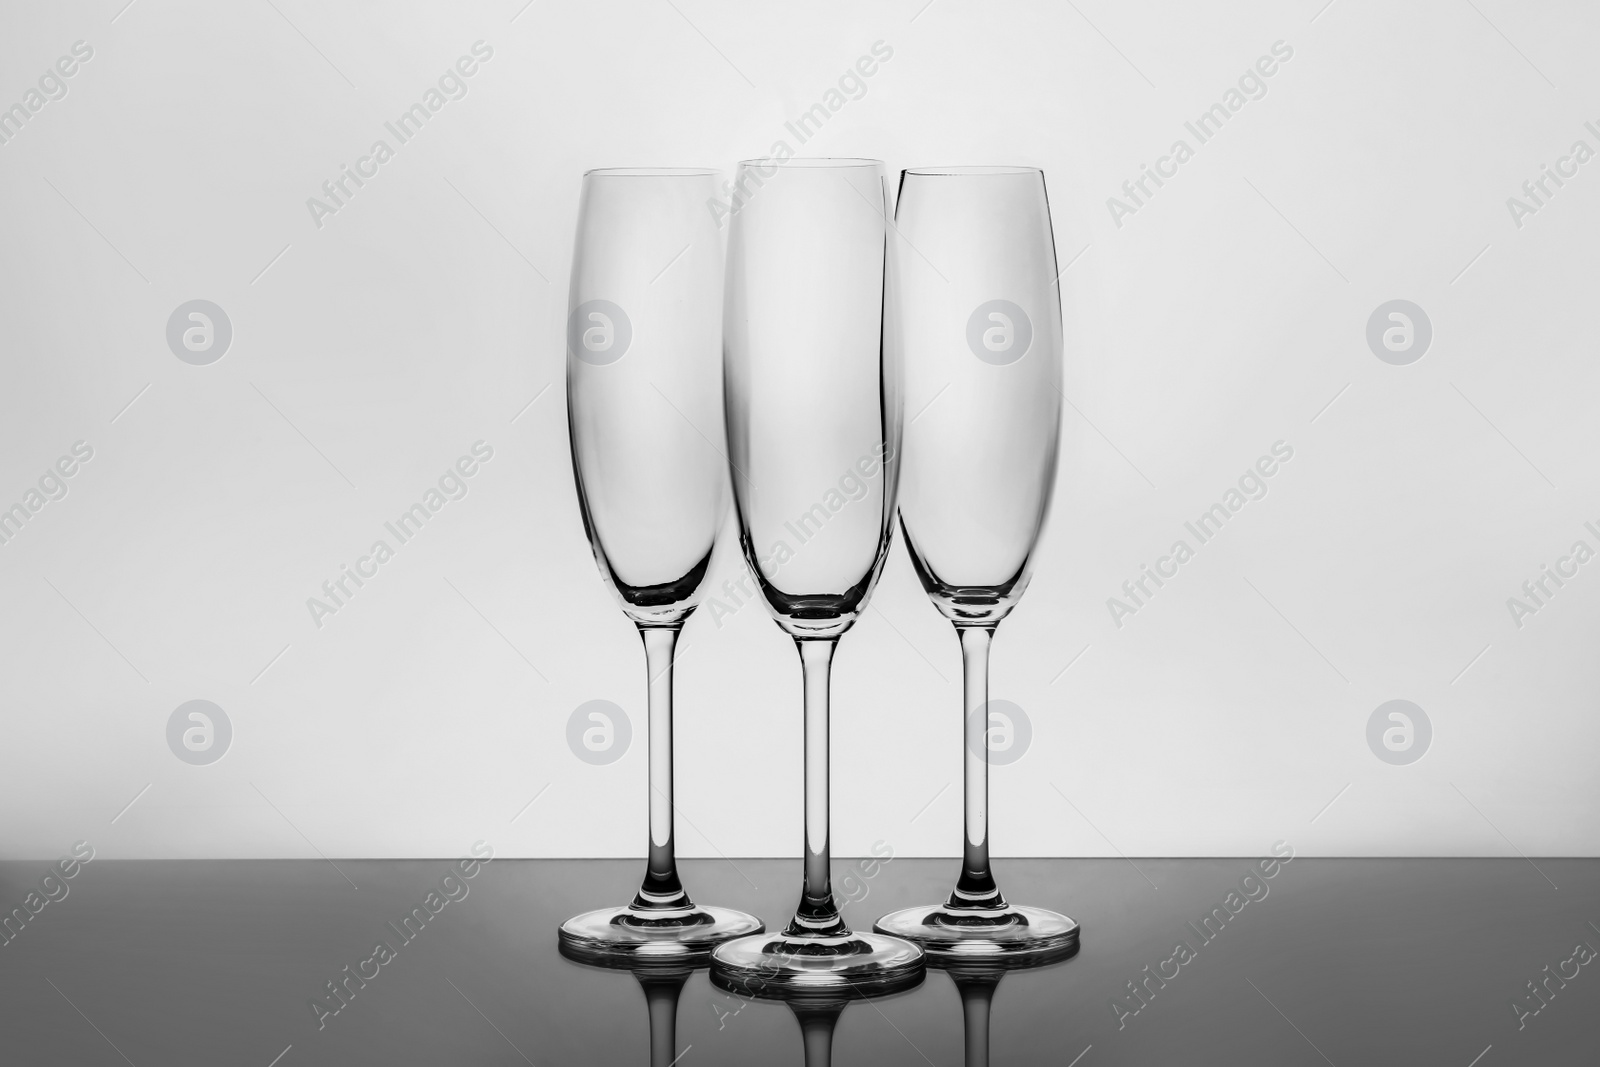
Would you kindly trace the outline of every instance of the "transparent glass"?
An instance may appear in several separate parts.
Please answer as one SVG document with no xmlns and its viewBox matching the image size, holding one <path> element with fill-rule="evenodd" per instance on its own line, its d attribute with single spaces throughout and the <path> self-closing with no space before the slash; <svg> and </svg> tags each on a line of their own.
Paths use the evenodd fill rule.
<svg viewBox="0 0 1600 1067">
<path fill-rule="evenodd" d="M 988 1067 L 990 1060 L 991 1013 L 993 997 L 1003 977 L 1012 970 L 1055 963 L 1076 951 L 1075 945 L 1073 950 L 1047 958 L 1023 956 L 930 956 L 931 965 L 947 972 L 957 990 L 962 1006 L 964 1037 L 964 1067 Z"/>
<path fill-rule="evenodd" d="M 887 191 L 882 164 L 871 160 L 788 159 L 742 162 L 735 183 L 743 202 L 730 221 L 724 325 L 724 369 L 729 457 L 741 546 L 765 602 L 778 624 L 797 644 L 803 674 L 805 815 L 803 885 L 797 912 L 783 932 L 721 944 L 711 957 L 714 975 L 736 988 L 774 993 L 787 989 L 876 989 L 919 977 L 923 966 L 921 950 L 900 939 L 851 931 L 841 919 L 830 885 L 829 671 L 836 644 L 866 606 L 892 537 L 900 436 L 898 369 L 883 342 Z"/>
<path fill-rule="evenodd" d="M 681 992 L 689 977 L 700 963 L 684 959 L 653 961 L 642 957 L 625 964 L 638 983 L 645 998 L 649 1039 L 649 1067 L 674 1067 L 688 1050 L 679 1051 L 677 1047 L 676 1024 Z M 580 957 L 577 962 L 604 967 L 622 967 L 622 962 L 609 960 L 603 961 Z M 560 950 L 566 955 L 572 955 L 564 943 Z"/>
<path fill-rule="evenodd" d="M 910 973 L 897 986 L 864 990 L 853 987 L 840 987 L 829 989 L 809 989 L 789 985 L 772 997 L 786 1003 L 799 1026 L 804 1067 L 831 1067 L 834 1035 L 839 1018 L 850 1004 L 866 1000 L 874 1002 L 882 998 L 894 999 L 891 995 L 907 992 L 922 983 L 924 972 L 920 970 Z M 732 985 L 713 971 L 712 984 L 737 994 L 743 992 L 738 986 Z"/>
<path fill-rule="evenodd" d="M 879 920 L 875 929 L 916 941 L 934 957 L 1044 956 L 1071 952 L 1078 943 L 1078 923 L 1052 911 L 1008 904 L 991 874 L 988 827 L 988 661 L 991 638 L 1027 588 L 1037 543 L 1049 510 L 1057 463 L 1061 406 L 1062 329 L 1057 265 L 1044 175 L 1031 167 L 909 169 L 902 176 L 895 218 L 898 232 L 915 253 L 891 261 L 890 288 L 895 314 L 891 335 L 903 351 L 905 393 L 916 414 L 904 431 L 899 509 L 907 550 L 929 599 L 955 626 L 963 654 L 964 842 L 962 871 L 946 903 L 898 911 Z"/>
<path fill-rule="evenodd" d="M 717 171 L 632 169 L 590 171 L 584 178 L 571 276 L 567 330 L 567 390 L 570 442 L 580 510 L 599 570 L 644 641 L 648 684 L 649 843 L 646 875 L 632 903 L 575 916 L 560 927 L 562 949 L 581 958 L 703 958 L 714 944 L 764 929 L 762 922 L 743 912 L 695 905 L 681 885 L 675 864 L 673 799 L 672 668 L 677 635 L 697 604 L 716 535 L 727 511 L 726 472 L 722 451 L 721 314 L 722 261 L 720 235 L 704 204 L 719 193 Z"/>
</svg>

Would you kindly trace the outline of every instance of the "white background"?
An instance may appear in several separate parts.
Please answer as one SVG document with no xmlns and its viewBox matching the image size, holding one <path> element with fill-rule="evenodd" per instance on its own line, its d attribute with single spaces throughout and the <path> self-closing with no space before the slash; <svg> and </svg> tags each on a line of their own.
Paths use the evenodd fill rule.
<svg viewBox="0 0 1600 1067">
<path fill-rule="evenodd" d="M 775 5 L 706 0 L 433 4 L 98 2 L 7 6 L 0 18 L 0 104 L 9 105 L 79 39 L 95 54 L 0 153 L 0 506 L 12 504 L 80 438 L 96 455 L 0 554 L 0 856 L 52 857 L 82 837 L 108 857 L 455 855 L 480 837 L 508 856 L 634 855 L 644 847 L 643 659 L 638 639 L 600 583 L 575 510 L 561 388 L 567 272 L 581 172 L 602 165 L 731 165 L 762 153 L 880 39 L 894 55 L 801 152 L 881 157 L 889 166 L 995 162 L 1042 166 L 1052 195 L 1068 334 L 1064 462 L 1035 582 L 995 643 L 992 694 L 1027 709 L 1033 747 L 993 776 L 994 845 L 998 855 L 1260 855 L 1279 837 L 1311 855 L 1594 855 L 1598 847 L 1600 562 L 1588 565 L 1519 629 L 1505 602 L 1600 519 L 1593 320 L 1600 163 L 1593 161 L 1518 229 L 1505 202 L 1600 120 L 1599 14 L 1588 4 L 1495 1 L 1013 4 L 955 0 Z M 834 677 L 835 852 L 955 855 L 959 844 L 959 661 L 954 634 L 920 592 L 898 541 L 868 615 L 842 642 Z M 799 669 L 791 644 L 755 605 L 716 626 L 703 611 L 687 625 L 679 674 L 679 847 L 685 855 L 793 855 L 800 849 Z M 314 627 L 306 602 L 480 438 L 495 457 L 339 614 Z M 1138 615 L 1116 628 L 1105 603 L 1279 439 L 1295 457 Z M 305 200 L 357 158 L 478 39 L 494 57 L 338 214 L 315 226 Z M 1152 161 L 1280 39 L 1294 56 L 1137 214 L 1114 225 L 1105 200 Z M 589 699 L 611 699 L 633 716 L 633 748 L 608 767 L 581 763 L 564 742 L 568 714 Z M 1434 724 L 1431 750 L 1409 767 L 1381 763 L 1365 742 L 1368 715 L 1393 697 L 1416 701 Z M 219 363 L 191 367 L 166 347 L 167 316 L 194 297 L 225 308 L 235 339 Z M 219 763 L 190 767 L 166 747 L 167 717 L 197 697 L 225 708 L 235 737 Z M 1424 307 L 1435 337 L 1419 363 L 1386 365 L 1365 344 L 1367 316 L 1396 297 Z M 714 586 L 744 565 L 724 550 Z"/>
</svg>

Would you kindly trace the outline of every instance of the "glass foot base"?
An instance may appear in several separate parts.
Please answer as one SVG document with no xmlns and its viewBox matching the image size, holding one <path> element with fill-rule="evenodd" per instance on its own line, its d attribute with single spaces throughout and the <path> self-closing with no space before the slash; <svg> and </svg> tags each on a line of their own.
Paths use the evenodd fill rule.
<svg viewBox="0 0 1600 1067">
<path fill-rule="evenodd" d="M 875 931 L 917 943 L 935 960 L 964 959 L 1021 962 L 1047 962 L 1074 954 L 1079 946 L 1079 923 L 1061 914 L 1038 908 L 1011 905 L 993 909 L 952 909 L 942 904 L 905 909 L 883 916 L 874 925 Z"/>
<path fill-rule="evenodd" d="M 717 946 L 711 957 L 712 978 L 722 987 L 750 995 L 779 998 L 888 993 L 917 986 L 924 976 L 924 953 L 915 945 L 899 938 L 870 933 L 847 932 L 835 937 L 798 937 L 782 934 L 746 937 Z"/>
<path fill-rule="evenodd" d="M 583 913 L 564 922 L 558 931 L 562 953 L 584 961 L 625 964 L 703 959 L 719 943 L 764 931 L 764 923 L 753 915 L 730 909 L 696 905 L 686 909 L 658 912 L 620 906 Z"/>
</svg>

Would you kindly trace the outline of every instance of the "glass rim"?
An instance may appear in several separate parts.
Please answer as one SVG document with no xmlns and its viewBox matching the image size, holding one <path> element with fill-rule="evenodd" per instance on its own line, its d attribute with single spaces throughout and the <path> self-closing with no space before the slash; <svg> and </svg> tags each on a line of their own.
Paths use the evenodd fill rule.
<svg viewBox="0 0 1600 1067">
<path fill-rule="evenodd" d="M 885 166 L 882 160 L 860 157 L 810 157 L 793 156 L 781 159 L 776 157 L 759 157 L 740 161 L 738 167 L 757 167 L 761 168 L 776 167 L 808 169 L 852 169 Z"/>
<path fill-rule="evenodd" d="M 681 167 L 611 167 L 609 168 L 596 168 L 585 171 L 583 177 L 717 177 L 721 172 L 713 168 Z"/>
<path fill-rule="evenodd" d="M 959 165 L 957 166 L 933 166 L 906 168 L 903 173 L 908 176 L 955 176 L 959 177 L 980 176 L 1016 176 L 1042 174 L 1042 168 L 1022 165 Z"/>
</svg>

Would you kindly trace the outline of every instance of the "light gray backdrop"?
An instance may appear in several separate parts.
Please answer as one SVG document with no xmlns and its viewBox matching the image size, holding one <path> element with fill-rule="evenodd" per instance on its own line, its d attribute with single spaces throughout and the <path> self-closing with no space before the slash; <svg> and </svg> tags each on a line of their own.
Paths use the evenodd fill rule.
<svg viewBox="0 0 1600 1067">
<path fill-rule="evenodd" d="M 1572 547 L 1600 550 L 1593 295 L 1600 200 L 1600 15 L 1591 5 L 1490 0 L 1002 4 L 961 0 L 773 5 L 711 0 L 438 4 L 102 0 L 6 6 L 0 29 L 0 151 L 0 508 L 18 504 L 0 549 L 0 712 L 4 715 L 0 855 L 51 858 L 82 838 L 107 857 L 456 855 L 482 837 L 502 855 L 630 855 L 644 848 L 643 663 L 638 639 L 603 589 L 580 529 L 568 462 L 562 383 L 567 271 L 581 172 L 605 165 L 731 165 L 785 141 L 804 155 L 873 155 L 889 164 L 1030 163 L 1048 174 L 1069 330 L 1063 464 L 1035 583 L 996 641 L 992 695 L 1022 708 L 1032 731 L 1026 752 L 993 772 L 994 848 L 1012 855 L 1263 855 L 1280 838 L 1304 854 L 1553 855 L 1597 852 L 1600 567 Z M 867 616 L 844 641 L 835 672 L 835 852 L 955 855 L 960 797 L 959 657 L 953 632 L 922 596 L 898 542 Z M 794 651 L 758 605 L 688 624 L 679 673 L 679 846 L 693 856 L 794 855 L 800 840 L 799 674 Z M 612 701 L 632 720 L 632 744 L 610 764 L 581 761 L 567 743 L 569 717 L 591 700 Z M 407 544 L 384 530 L 479 442 L 489 457 Z M 1182 539 L 1194 555 L 1137 600 L 1122 591 Z M 373 572 L 331 615 L 307 607 L 348 564 Z M 1277 443 L 1291 450 L 1254 499 L 1227 493 Z M 1184 527 L 1216 503 L 1237 508 L 1205 544 Z M 819 103 L 828 117 L 806 145 L 786 126 Z M 404 142 L 385 126 L 420 102 L 428 120 Z M 841 78 L 878 45 L 893 54 L 864 79 Z M 727 550 L 713 563 L 715 588 L 744 565 Z M 209 700 L 211 729 L 177 708 Z M 359 563 L 380 538 L 394 557 Z"/>
</svg>

